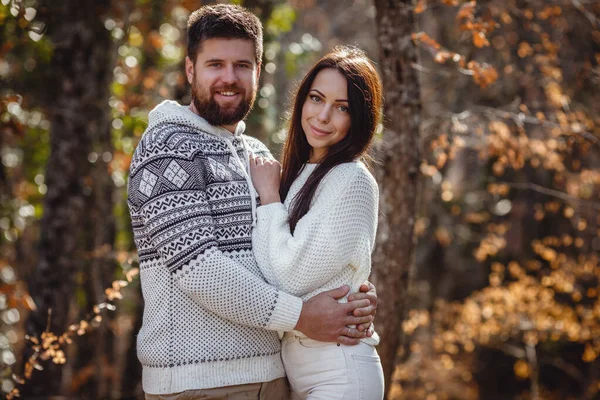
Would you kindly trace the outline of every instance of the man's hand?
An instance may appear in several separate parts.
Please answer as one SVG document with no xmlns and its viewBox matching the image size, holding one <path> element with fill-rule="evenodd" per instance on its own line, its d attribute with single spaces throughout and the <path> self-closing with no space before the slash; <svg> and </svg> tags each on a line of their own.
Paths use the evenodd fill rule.
<svg viewBox="0 0 600 400">
<path fill-rule="evenodd" d="M 295 329 L 300 331 L 310 338 L 315 340 L 327 342 L 335 342 L 347 345 L 354 345 L 359 343 L 359 339 L 367 337 L 367 332 L 361 332 L 355 328 L 349 328 L 350 325 L 370 324 L 372 320 L 372 315 L 357 316 L 353 315 L 356 309 L 365 308 L 370 305 L 370 301 L 366 299 L 351 301 L 347 303 L 338 303 L 338 299 L 342 298 L 348 293 L 350 288 L 347 285 L 342 287 L 322 293 L 311 298 L 303 304 L 302 311 Z"/>
<path fill-rule="evenodd" d="M 353 313 L 356 316 L 361 316 L 370 315 L 374 317 L 376 313 L 377 305 L 378 300 L 375 285 L 367 281 L 362 284 L 358 292 L 351 294 L 348 299 L 349 301 L 358 300 L 362 300 L 367 299 L 371 302 L 367 307 L 355 309 Z M 371 322 L 358 325 L 357 328 L 360 331 L 367 331 L 367 336 L 371 337 L 373 333 L 373 329 L 371 329 Z"/>
</svg>

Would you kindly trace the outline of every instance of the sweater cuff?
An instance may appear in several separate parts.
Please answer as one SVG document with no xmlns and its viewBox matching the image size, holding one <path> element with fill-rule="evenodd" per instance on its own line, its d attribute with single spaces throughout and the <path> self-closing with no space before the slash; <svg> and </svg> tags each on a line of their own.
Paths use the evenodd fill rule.
<svg viewBox="0 0 600 400">
<path fill-rule="evenodd" d="M 267 328 L 271 330 L 284 331 L 289 331 L 293 330 L 297 323 L 302 309 L 303 303 L 302 299 L 291 295 L 281 291 L 278 291 L 279 296 L 271 319 Z"/>
<path fill-rule="evenodd" d="M 274 216 L 278 216 L 287 219 L 288 217 L 288 212 L 284 204 L 280 202 L 274 202 L 276 203 L 271 203 L 267 205 L 257 207 L 257 219 L 260 220 L 268 219 Z"/>
</svg>

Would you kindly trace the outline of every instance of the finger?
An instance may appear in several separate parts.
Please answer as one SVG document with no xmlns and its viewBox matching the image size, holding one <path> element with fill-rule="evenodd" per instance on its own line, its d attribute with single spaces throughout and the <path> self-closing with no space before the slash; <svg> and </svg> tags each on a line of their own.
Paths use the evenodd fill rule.
<svg viewBox="0 0 600 400">
<path fill-rule="evenodd" d="M 358 308 L 353 311 L 353 315 L 359 317 L 369 315 L 374 315 L 375 310 L 376 308 L 371 305 L 369 305 L 369 306 L 361 308 Z"/>
<path fill-rule="evenodd" d="M 373 321 L 373 316 L 369 315 L 365 316 L 361 316 L 359 317 L 353 316 L 347 316 L 344 320 L 344 324 L 347 325 L 358 325 L 366 323 L 369 323 Z"/>
<path fill-rule="evenodd" d="M 336 341 L 337 343 L 350 346 L 356 345 L 360 343 L 359 339 L 347 338 L 349 337 L 343 336 L 338 336 L 337 340 Z"/>
<path fill-rule="evenodd" d="M 373 325 L 372 323 L 367 331 L 367 337 L 372 337 L 375 332 L 375 330 Z"/>
<path fill-rule="evenodd" d="M 355 309 L 367 307 L 371 305 L 370 301 L 368 300 L 355 300 L 345 304 L 345 308 L 347 313 L 352 313 Z"/>
<path fill-rule="evenodd" d="M 365 281 L 359 288 L 359 292 L 367 292 L 371 289 L 370 286 L 370 285 L 372 286 L 373 285 L 369 283 L 371 282 Z"/>
<path fill-rule="evenodd" d="M 353 328 L 345 327 L 341 336 L 344 336 L 350 338 L 356 338 L 360 339 L 366 337 L 366 332 L 362 332 L 355 328 Z"/>
<path fill-rule="evenodd" d="M 369 323 L 365 323 L 358 325 L 357 324 L 357 329 L 362 332 L 365 331 L 369 332 L 368 331 L 368 330 L 371 325 L 370 321 Z"/>
<path fill-rule="evenodd" d="M 349 296 L 348 300 L 350 301 L 361 300 L 366 299 L 370 301 L 370 305 L 374 307 L 375 311 L 372 313 L 375 313 L 377 306 L 378 303 L 376 294 L 372 292 L 366 293 L 362 293 L 358 292 L 360 293 L 354 293 Z"/>
<path fill-rule="evenodd" d="M 324 292 L 324 293 L 337 300 L 338 299 L 342 298 L 349 292 L 350 288 L 347 284 L 338 288 Z M 353 307 L 347 312 L 351 312 L 355 307 Z"/>
<path fill-rule="evenodd" d="M 366 299 L 370 300 L 374 297 L 369 293 L 359 292 L 355 292 L 351 294 L 350 294 L 348 298 L 349 301 L 359 300 L 363 300 Z"/>
</svg>

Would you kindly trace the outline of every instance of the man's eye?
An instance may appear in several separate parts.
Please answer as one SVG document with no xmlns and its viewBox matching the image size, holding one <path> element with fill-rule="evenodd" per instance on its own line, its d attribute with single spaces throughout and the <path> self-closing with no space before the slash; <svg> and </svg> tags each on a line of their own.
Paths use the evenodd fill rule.
<svg viewBox="0 0 600 400">
<path fill-rule="evenodd" d="M 241 64 L 237 66 L 240 68 L 246 69 L 250 68 L 250 66 L 246 64 Z"/>
<path fill-rule="evenodd" d="M 211 63 L 207 66 L 212 67 L 220 67 L 221 65 L 221 63 Z"/>
</svg>

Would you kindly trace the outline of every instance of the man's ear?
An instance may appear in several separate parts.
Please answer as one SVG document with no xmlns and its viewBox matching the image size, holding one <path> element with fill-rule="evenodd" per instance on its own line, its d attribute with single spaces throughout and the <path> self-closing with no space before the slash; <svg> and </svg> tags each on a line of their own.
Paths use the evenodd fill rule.
<svg viewBox="0 0 600 400">
<path fill-rule="evenodd" d="M 257 84 L 258 84 L 260 76 L 261 69 L 261 65 L 260 62 L 257 66 L 256 71 L 256 80 Z"/>
<path fill-rule="evenodd" d="M 188 81 L 188 83 L 192 84 L 194 77 L 194 64 L 189 57 L 190 56 L 186 56 L 185 63 L 185 70 Z"/>
</svg>

